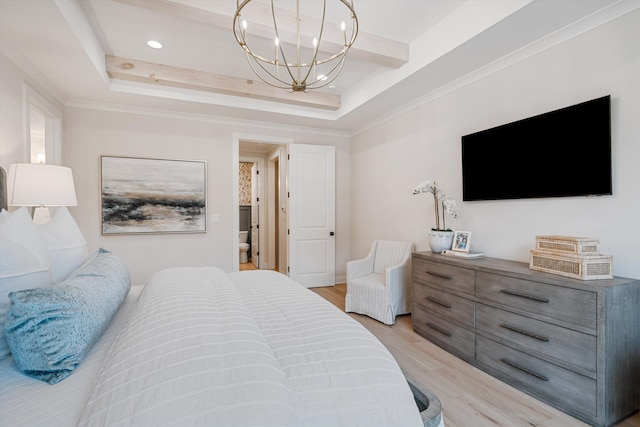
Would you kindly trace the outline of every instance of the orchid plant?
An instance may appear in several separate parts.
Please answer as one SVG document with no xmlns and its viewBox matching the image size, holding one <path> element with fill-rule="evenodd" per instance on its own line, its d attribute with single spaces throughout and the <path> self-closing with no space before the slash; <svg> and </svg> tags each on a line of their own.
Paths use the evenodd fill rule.
<svg viewBox="0 0 640 427">
<path fill-rule="evenodd" d="M 432 230 L 439 231 L 451 231 L 451 229 L 446 227 L 445 218 L 445 214 L 450 214 L 453 218 L 457 218 L 457 214 L 455 211 L 456 203 L 455 199 L 447 198 L 445 193 L 441 189 L 439 185 L 434 181 L 426 181 L 417 185 L 413 192 L 414 195 L 427 193 L 433 194 L 435 209 L 436 227 Z M 442 207 L 442 229 L 440 226 L 440 211 Z"/>
</svg>

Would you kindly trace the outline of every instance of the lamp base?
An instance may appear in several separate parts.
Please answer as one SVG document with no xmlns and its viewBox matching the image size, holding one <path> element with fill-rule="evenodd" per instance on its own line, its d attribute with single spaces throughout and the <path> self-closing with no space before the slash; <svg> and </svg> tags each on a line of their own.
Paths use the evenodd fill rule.
<svg viewBox="0 0 640 427">
<path fill-rule="evenodd" d="M 49 208 L 47 207 L 35 207 L 34 209 L 33 216 L 33 220 L 35 224 L 40 225 L 47 223 L 51 218 Z"/>
</svg>

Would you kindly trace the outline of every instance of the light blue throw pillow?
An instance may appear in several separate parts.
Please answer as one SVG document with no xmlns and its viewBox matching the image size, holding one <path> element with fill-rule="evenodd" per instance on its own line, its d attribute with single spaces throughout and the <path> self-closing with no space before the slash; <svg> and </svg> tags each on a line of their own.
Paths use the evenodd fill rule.
<svg viewBox="0 0 640 427">
<path fill-rule="evenodd" d="M 104 331 L 124 300 L 130 288 L 130 275 L 125 265 L 114 253 L 100 248 L 62 282 L 50 287 L 21 290 L 9 294 L 10 304 L 6 314 L 5 327 L 6 339 L 14 359 L 20 370 L 27 375 L 48 383 L 54 384 L 68 377 L 83 359 L 91 347 Z"/>
</svg>

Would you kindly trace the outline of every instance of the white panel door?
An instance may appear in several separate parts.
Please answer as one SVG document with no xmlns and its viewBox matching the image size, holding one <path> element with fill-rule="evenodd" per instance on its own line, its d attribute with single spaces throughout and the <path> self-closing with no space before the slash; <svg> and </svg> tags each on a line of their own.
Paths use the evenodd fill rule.
<svg viewBox="0 0 640 427">
<path fill-rule="evenodd" d="M 260 250 L 259 228 L 260 224 L 259 216 L 260 210 L 260 180 L 258 164 L 254 163 L 252 167 L 251 190 L 252 195 L 251 196 L 251 262 L 256 268 L 260 268 L 259 258 Z"/>
<path fill-rule="evenodd" d="M 288 146 L 289 162 L 288 172 L 289 238 L 288 252 L 290 277 L 307 287 L 330 286 L 335 285 L 335 147 L 291 144 Z"/>
</svg>

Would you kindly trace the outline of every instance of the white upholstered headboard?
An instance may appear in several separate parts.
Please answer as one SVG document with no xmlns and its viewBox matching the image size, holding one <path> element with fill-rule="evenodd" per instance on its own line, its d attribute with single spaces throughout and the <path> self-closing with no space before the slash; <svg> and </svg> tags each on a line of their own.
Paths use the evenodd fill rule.
<svg viewBox="0 0 640 427">
<path fill-rule="evenodd" d="M 3 209 L 7 209 L 7 203 L 8 201 L 7 190 L 6 173 L 3 167 L 1 165 L 0 168 L 0 210 Z"/>
</svg>

